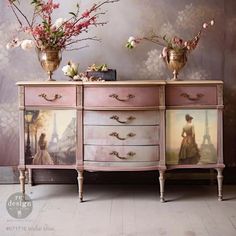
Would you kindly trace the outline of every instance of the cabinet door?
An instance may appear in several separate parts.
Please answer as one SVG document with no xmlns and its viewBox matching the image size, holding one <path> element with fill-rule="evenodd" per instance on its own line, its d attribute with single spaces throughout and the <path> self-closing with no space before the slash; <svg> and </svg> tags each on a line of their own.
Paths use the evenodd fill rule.
<svg viewBox="0 0 236 236">
<path fill-rule="evenodd" d="M 211 109 L 189 109 L 187 110 L 167 110 L 166 115 L 166 161 L 168 165 L 196 165 L 213 164 L 218 162 L 217 153 L 218 145 L 217 141 L 218 135 L 218 116 L 217 110 Z"/>
<path fill-rule="evenodd" d="M 25 131 L 25 163 L 28 165 L 71 165 L 76 163 L 76 110 L 44 110 L 26 110 L 24 115 Z"/>
</svg>

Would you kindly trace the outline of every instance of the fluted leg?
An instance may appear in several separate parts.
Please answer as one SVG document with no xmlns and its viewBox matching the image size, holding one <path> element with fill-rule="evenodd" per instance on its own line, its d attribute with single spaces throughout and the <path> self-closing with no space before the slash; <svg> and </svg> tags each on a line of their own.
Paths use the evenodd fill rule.
<svg viewBox="0 0 236 236">
<path fill-rule="evenodd" d="M 19 179 L 21 187 L 21 191 L 23 196 L 23 200 L 25 200 L 25 170 L 20 169 L 20 174 Z"/>
<path fill-rule="evenodd" d="M 32 172 L 33 170 L 32 169 L 28 169 L 25 174 L 27 177 L 27 183 L 31 185 L 32 187 L 33 185 Z"/>
<path fill-rule="evenodd" d="M 78 171 L 78 179 L 77 177 L 78 181 L 79 193 L 79 198 L 81 203 L 83 200 L 83 171 Z"/>
<path fill-rule="evenodd" d="M 223 200 L 222 188 L 223 182 L 223 177 L 222 173 L 223 169 L 221 168 L 216 168 L 217 172 L 217 176 L 218 188 L 218 200 L 221 201 Z"/>
<path fill-rule="evenodd" d="M 159 170 L 159 176 L 160 190 L 160 200 L 161 202 L 165 202 L 164 195 L 164 191 L 165 177 L 164 179 L 165 175 L 164 177 L 165 171 L 161 170 Z"/>
</svg>

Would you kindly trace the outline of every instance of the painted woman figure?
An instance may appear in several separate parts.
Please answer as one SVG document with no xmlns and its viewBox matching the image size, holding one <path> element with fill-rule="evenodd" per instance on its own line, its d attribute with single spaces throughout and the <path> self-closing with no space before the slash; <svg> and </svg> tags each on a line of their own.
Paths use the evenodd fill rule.
<svg viewBox="0 0 236 236">
<path fill-rule="evenodd" d="M 46 138 L 45 140 L 46 134 L 42 132 L 39 138 L 38 145 L 38 150 L 34 157 L 33 162 L 34 165 L 49 165 L 54 164 L 52 158 L 46 149 L 47 147 L 47 143 Z"/>
<path fill-rule="evenodd" d="M 179 153 L 179 164 L 196 164 L 198 163 L 200 159 L 200 155 L 198 147 L 195 140 L 195 135 L 194 126 L 192 123 L 192 121 L 193 117 L 192 117 L 188 114 L 185 115 L 186 123 L 183 128 L 181 136 L 183 137 Z"/>
</svg>

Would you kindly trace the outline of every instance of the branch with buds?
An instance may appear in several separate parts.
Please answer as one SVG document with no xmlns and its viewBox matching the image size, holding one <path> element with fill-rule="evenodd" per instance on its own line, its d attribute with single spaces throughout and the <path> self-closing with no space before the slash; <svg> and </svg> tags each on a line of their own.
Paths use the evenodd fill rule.
<svg viewBox="0 0 236 236">
<path fill-rule="evenodd" d="M 53 23 L 52 21 L 54 10 L 60 7 L 60 3 L 54 3 L 54 0 L 32 0 L 31 4 L 33 8 L 33 15 L 29 18 L 21 9 L 21 0 L 8 0 L 9 6 L 17 20 L 20 26 L 20 30 L 27 34 L 31 36 L 31 39 L 27 39 L 27 41 L 21 40 L 17 38 L 8 43 L 7 48 L 12 48 L 20 46 L 24 41 L 25 46 L 21 47 L 24 49 L 28 49 L 31 47 L 35 46 L 41 49 L 67 49 L 72 50 L 71 45 L 77 44 L 82 41 L 89 40 L 101 41 L 95 37 L 85 37 L 81 39 L 77 38 L 83 33 L 87 33 L 91 27 L 103 26 L 109 22 L 103 21 L 99 21 L 101 16 L 106 14 L 106 11 L 102 11 L 101 8 L 106 4 L 115 3 L 120 1 L 118 0 L 105 0 L 99 3 L 93 4 L 90 8 L 86 10 L 81 14 L 79 14 L 79 4 L 77 3 L 74 11 L 69 12 L 70 16 L 69 19 L 59 18 Z"/>
<path fill-rule="evenodd" d="M 131 49 L 135 48 L 138 44 L 145 40 L 163 47 L 163 50 L 161 56 L 164 59 L 167 55 L 168 50 L 174 50 L 179 51 L 183 50 L 187 52 L 190 52 L 196 48 L 200 39 L 201 35 L 205 30 L 214 25 L 214 20 L 211 20 L 211 21 L 203 23 L 201 28 L 199 31 L 192 39 L 185 41 L 183 39 L 176 36 L 171 39 L 167 39 L 166 35 L 162 36 L 157 35 L 153 34 L 149 37 L 143 37 L 141 38 L 130 36 L 126 44 L 127 48 Z"/>
</svg>

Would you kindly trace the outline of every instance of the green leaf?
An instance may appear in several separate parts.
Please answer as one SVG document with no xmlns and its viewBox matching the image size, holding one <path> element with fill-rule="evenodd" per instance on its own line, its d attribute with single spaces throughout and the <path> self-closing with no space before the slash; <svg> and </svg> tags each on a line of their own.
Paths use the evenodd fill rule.
<svg viewBox="0 0 236 236">
<path fill-rule="evenodd" d="M 69 12 L 69 14 L 74 15 L 72 16 L 76 17 L 76 14 L 73 12 Z"/>
</svg>

